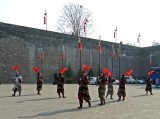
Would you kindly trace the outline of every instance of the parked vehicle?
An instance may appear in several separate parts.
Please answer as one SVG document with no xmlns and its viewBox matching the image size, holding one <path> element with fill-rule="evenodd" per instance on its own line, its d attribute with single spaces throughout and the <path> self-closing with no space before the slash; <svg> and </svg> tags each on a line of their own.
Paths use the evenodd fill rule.
<svg viewBox="0 0 160 119">
<path fill-rule="evenodd" d="M 114 80 L 113 84 L 117 84 L 118 85 L 119 84 L 119 80 L 115 79 L 115 82 Z"/>
<path fill-rule="evenodd" d="M 96 85 L 97 83 L 97 77 L 90 77 L 90 80 L 89 85 Z"/>
<path fill-rule="evenodd" d="M 131 84 L 135 84 L 135 79 L 132 78 L 132 76 L 125 76 L 126 82 L 126 83 Z"/>
</svg>

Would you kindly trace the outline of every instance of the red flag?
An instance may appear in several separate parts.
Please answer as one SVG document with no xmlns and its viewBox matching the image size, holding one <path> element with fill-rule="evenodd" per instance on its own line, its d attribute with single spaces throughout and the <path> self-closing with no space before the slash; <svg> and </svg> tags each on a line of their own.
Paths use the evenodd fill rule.
<svg viewBox="0 0 160 119">
<path fill-rule="evenodd" d="M 100 40 L 98 44 L 98 49 L 99 53 L 102 53 L 102 46 Z"/>
<path fill-rule="evenodd" d="M 113 50 L 111 56 L 114 57 L 115 53 Z"/>
<path fill-rule="evenodd" d="M 120 58 L 121 54 L 121 51 L 118 51 L 118 55 Z"/>
<path fill-rule="evenodd" d="M 91 67 L 84 64 L 83 66 L 83 70 L 91 70 Z"/>
<path fill-rule="evenodd" d="M 151 67 L 152 63 L 152 55 L 150 54 L 149 66 Z"/>
<path fill-rule="evenodd" d="M 35 72 L 39 72 L 39 68 L 35 66 L 33 68 L 34 73 Z"/>
<path fill-rule="evenodd" d="M 15 66 L 11 66 L 11 69 L 15 71 L 18 71 L 21 65 L 20 63 L 19 65 Z"/>
<path fill-rule="evenodd" d="M 107 68 L 103 68 L 103 72 L 108 76 L 112 76 L 112 74 Z"/>
<path fill-rule="evenodd" d="M 116 26 L 116 29 L 114 31 L 114 38 L 116 38 L 117 28 Z"/>
<path fill-rule="evenodd" d="M 82 44 L 81 39 L 79 39 L 78 44 L 79 51 L 80 50 L 82 50 Z"/>
<path fill-rule="evenodd" d="M 149 77 L 150 76 L 154 73 L 154 70 L 152 70 L 147 73 Z"/>
<path fill-rule="evenodd" d="M 133 71 L 133 69 L 131 69 L 125 73 L 125 76 L 131 76 L 131 75 Z"/>
<path fill-rule="evenodd" d="M 62 74 L 66 72 L 68 69 L 66 68 L 61 68 L 59 72 Z"/>
<path fill-rule="evenodd" d="M 65 50 L 63 45 L 62 54 L 62 58 L 64 61 L 65 57 Z"/>
<path fill-rule="evenodd" d="M 44 59 L 44 52 L 42 50 L 41 54 L 40 58 L 41 56 L 41 59 Z"/>
<path fill-rule="evenodd" d="M 44 26 L 46 23 L 46 17 L 44 15 Z"/>
<path fill-rule="evenodd" d="M 84 32 L 86 32 L 86 25 L 84 23 Z"/>
<path fill-rule="evenodd" d="M 46 22 L 47 17 L 47 13 L 45 8 L 44 19 L 44 24 L 46 24 L 47 20 Z"/>
</svg>

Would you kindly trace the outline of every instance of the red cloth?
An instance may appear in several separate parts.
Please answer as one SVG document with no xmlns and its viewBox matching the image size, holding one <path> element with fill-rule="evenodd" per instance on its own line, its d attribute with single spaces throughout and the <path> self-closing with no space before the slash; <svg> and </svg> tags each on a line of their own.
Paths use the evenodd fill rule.
<svg viewBox="0 0 160 119">
<path fill-rule="evenodd" d="M 20 64 L 16 66 L 11 66 L 11 69 L 15 71 L 18 71 L 21 65 Z"/>
<path fill-rule="evenodd" d="M 91 70 L 91 67 L 84 64 L 83 66 L 83 70 Z"/>
<path fill-rule="evenodd" d="M 33 68 L 34 73 L 35 72 L 39 72 L 39 68 L 35 66 Z"/>
</svg>

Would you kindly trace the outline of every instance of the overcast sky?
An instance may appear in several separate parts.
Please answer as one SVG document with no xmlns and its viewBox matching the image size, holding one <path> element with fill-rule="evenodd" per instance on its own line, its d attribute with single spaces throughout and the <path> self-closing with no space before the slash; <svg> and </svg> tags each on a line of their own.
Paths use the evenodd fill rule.
<svg viewBox="0 0 160 119">
<path fill-rule="evenodd" d="M 56 31 L 56 24 L 61 11 L 64 5 L 68 3 L 77 3 L 81 4 L 87 8 L 92 12 L 94 27 L 94 32 L 87 37 L 98 39 L 100 34 L 102 40 L 110 41 L 115 42 L 113 33 L 117 25 L 118 32 L 117 30 L 117 42 L 130 43 L 139 46 L 137 42 L 137 37 L 140 31 L 141 36 L 140 41 L 140 45 L 143 47 L 147 46 L 151 46 L 153 41 L 160 42 L 160 0 L 0 0 L 0 21 L 6 23 L 21 25 L 41 29 L 45 29 L 44 22 L 44 16 L 45 8 L 47 9 L 48 19 L 48 30 L 52 31 Z"/>
</svg>

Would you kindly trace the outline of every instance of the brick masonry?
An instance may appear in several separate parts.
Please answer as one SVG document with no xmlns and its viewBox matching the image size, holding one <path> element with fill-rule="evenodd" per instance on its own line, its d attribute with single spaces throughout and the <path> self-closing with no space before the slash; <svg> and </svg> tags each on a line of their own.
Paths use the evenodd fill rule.
<svg viewBox="0 0 160 119">
<path fill-rule="evenodd" d="M 11 69 L 11 66 L 20 64 L 22 65 L 19 71 L 26 83 L 34 83 L 36 74 L 32 71 L 33 66 L 41 67 L 41 62 L 40 57 L 41 51 L 44 51 L 44 55 L 43 66 L 42 71 L 46 82 L 53 82 L 54 73 L 57 73 L 61 67 L 61 63 L 62 63 L 61 59 L 62 47 L 65 46 L 66 59 L 63 66 L 67 66 L 70 62 L 72 68 L 74 72 L 74 77 L 76 77 L 77 72 L 79 68 L 79 52 L 77 47 L 78 43 L 78 37 L 70 35 L 54 32 L 20 26 L 0 22 L 0 55 L 1 53 L 0 60 L 0 81 L 5 83 L 12 82 L 12 79 L 15 74 Z M 152 54 L 153 66 L 160 66 L 159 60 L 160 56 L 160 47 L 158 46 L 141 48 L 122 44 L 121 70 L 121 74 L 133 67 L 134 72 L 133 73 L 133 77 L 146 77 L 146 74 L 149 69 L 149 55 Z M 98 40 L 94 39 L 86 38 L 82 37 L 83 50 L 82 53 L 82 64 L 86 64 L 92 67 L 92 68 L 96 73 L 98 70 Z M 118 48 L 119 44 L 105 41 L 102 41 L 102 45 L 103 49 L 101 59 L 101 68 L 106 67 L 111 70 L 111 47 L 108 47 L 112 45 Z M 115 55 L 114 60 L 114 75 L 117 79 L 119 71 L 118 66 L 118 55 Z"/>
</svg>

